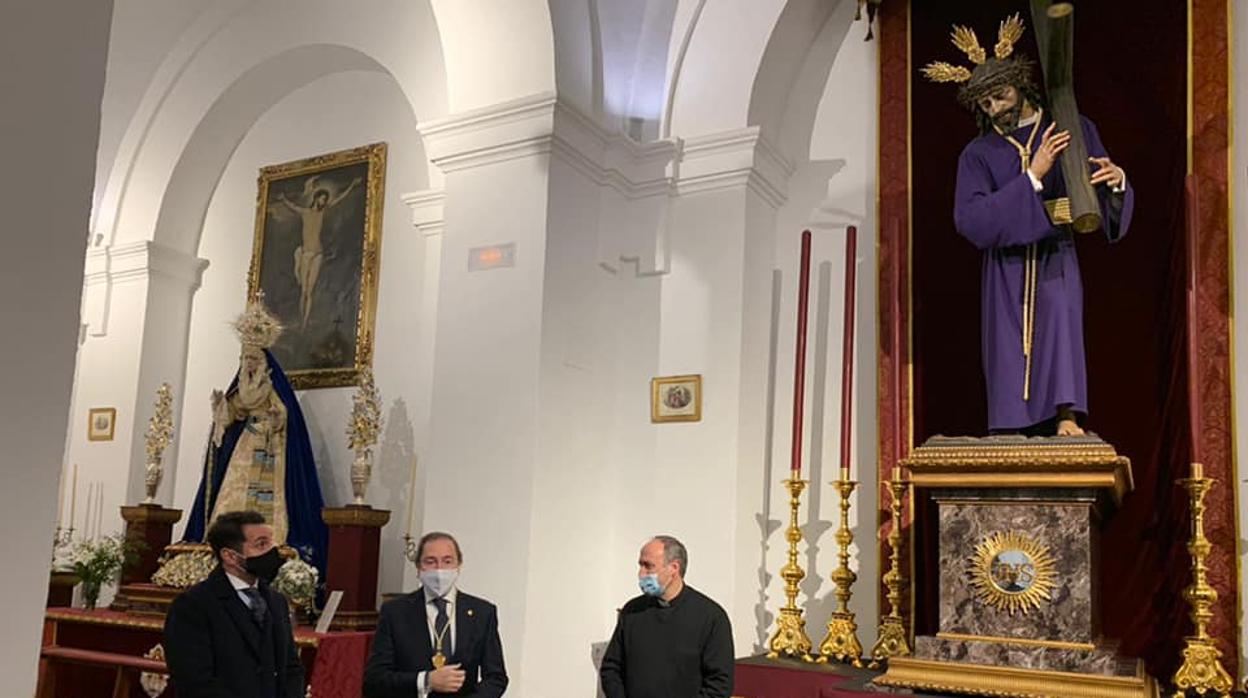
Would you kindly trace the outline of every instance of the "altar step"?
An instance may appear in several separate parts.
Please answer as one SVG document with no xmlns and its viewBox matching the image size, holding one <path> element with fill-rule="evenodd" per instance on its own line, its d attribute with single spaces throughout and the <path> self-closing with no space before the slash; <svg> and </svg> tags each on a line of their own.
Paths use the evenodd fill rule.
<svg viewBox="0 0 1248 698">
<path fill-rule="evenodd" d="M 872 681 L 883 672 L 857 668 L 836 662 L 824 664 L 788 659 L 768 659 L 764 655 L 737 659 L 735 666 L 734 698 L 860 698 L 867 697 L 878 698 L 883 693 L 892 693 L 890 689 L 875 686 Z M 933 695 L 906 690 L 906 694 L 920 698 Z"/>
</svg>

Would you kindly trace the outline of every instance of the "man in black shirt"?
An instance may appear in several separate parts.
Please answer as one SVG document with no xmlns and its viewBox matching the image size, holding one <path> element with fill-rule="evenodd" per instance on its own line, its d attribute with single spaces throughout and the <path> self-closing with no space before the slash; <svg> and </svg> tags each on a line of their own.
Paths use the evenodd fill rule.
<svg viewBox="0 0 1248 698">
<path fill-rule="evenodd" d="M 724 610 L 714 601 L 684 583 L 688 562 L 686 549 L 676 538 L 658 535 L 640 549 L 638 583 L 643 594 L 629 601 L 619 613 L 615 630 L 602 662 L 600 676 L 606 698 L 729 698 L 733 688 L 734 649 L 730 622 Z"/>
</svg>

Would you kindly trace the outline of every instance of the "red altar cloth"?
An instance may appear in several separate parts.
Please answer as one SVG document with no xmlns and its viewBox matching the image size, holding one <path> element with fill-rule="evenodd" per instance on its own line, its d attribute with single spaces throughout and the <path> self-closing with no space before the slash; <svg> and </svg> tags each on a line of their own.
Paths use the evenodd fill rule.
<svg viewBox="0 0 1248 698">
<path fill-rule="evenodd" d="M 57 607 L 46 612 L 43 644 L 104 652 L 141 656 L 163 640 L 163 619 L 101 609 L 91 610 Z M 315 698 L 358 698 L 362 687 L 363 673 L 370 649 L 373 633 L 368 631 L 316 633 L 310 627 L 302 626 L 294 631 L 308 683 Z M 74 665 L 72 671 L 60 666 L 56 682 L 56 698 L 107 698 L 112 695 L 114 672 L 111 668 Z M 147 698 L 135 680 L 131 694 L 132 698 Z M 171 684 L 161 698 L 176 698 L 176 688 Z"/>
</svg>

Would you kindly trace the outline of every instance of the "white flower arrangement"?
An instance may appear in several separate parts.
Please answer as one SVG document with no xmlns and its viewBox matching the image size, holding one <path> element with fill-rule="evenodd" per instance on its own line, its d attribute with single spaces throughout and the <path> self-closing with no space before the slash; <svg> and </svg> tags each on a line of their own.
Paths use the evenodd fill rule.
<svg viewBox="0 0 1248 698">
<path fill-rule="evenodd" d="M 311 610 L 315 601 L 319 575 L 317 569 L 300 558 L 296 557 L 285 562 L 279 569 L 278 573 L 271 585 L 289 600 L 292 605 Z"/>
<path fill-rule="evenodd" d="M 69 555 L 69 559 L 73 569 L 83 583 L 84 598 L 88 607 L 94 607 L 101 585 L 116 581 L 127 558 L 136 554 L 132 545 L 128 545 L 124 537 L 118 534 L 91 539 L 75 541 Z"/>
</svg>

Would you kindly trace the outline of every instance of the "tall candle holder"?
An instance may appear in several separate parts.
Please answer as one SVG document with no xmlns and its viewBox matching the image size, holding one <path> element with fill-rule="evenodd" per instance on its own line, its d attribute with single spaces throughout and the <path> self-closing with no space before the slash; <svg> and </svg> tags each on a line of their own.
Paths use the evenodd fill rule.
<svg viewBox="0 0 1248 698">
<path fill-rule="evenodd" d="M 901 536 L 903 501 L 908 485 L 902 478 L 900 466 L 894 468 L 893 477 L 888 484 L 891 494 L 890 510 L 891 526 L 887 539 L 890 547 L 890 569 L 882 578 L 888 590 L 887 595 L 890 606 L 890 612 L 881 618 L 879 636 L 871 652 L 871 668 L 877 668 L 891 657 L 911 655 L 903 617 L 900 612 L 903 586 L 906 581 L 901 571 Z"/>
<path fill-rule="evenodd" d="M 786 604 L 780 609 L 776 624 L 776 630 L 769 642 L 768 658 L 789 657 L 811 662 L 812 642 L 806 632 L 803 611 L 796 603 L 800 582 L 805 578 L 805 572 L 798 563 L 798 546 L 803 536 L 797 520 L 800 506 L 800 496 L 808 482 L 795 476 L 783 483 L 789 490 L 791 511 L 790 524 L 786 532 L 786 538 L 789 544 L 788 561 L 781 571 L 781 576 L 785 583 Z"/>
<path fill-rule="evenodd" d="M 1203 522 L 1205 508 L 1204 497 L 1213 484 L 1213 480 L 1203 476 L 1203 465 L 1197 461 L 1191 464 L 1191 476 L 1178 481 L 1189 493 L 1191 510 L 1191 537 L 1187 546 L 1192 558 L 1192 582 L 1182 594 L 1191 607 L 1190 616 L 1194 626 L 1194 634 L 1186 637 L 1182 664 L 1173 676 L 1173 683 L 1177 690 L 1172 694 L 1173 698 L 1181 698 L 1191 689 L 1202 695 L 1211 691 L 1223 698 L 1227 697 L 1235 684 L 1220 662 L 1221 652 L 1206 629 L 1214 617 L 1213 609 L 1218 597 L 1217 591 L 1207 582 L 1205 560 L 1213 546 L 1204 535 Z"/>
<path fill-rule="evenodd" d="M 857 627 L 854 613 L 847 607 L 852 595 L 852 585 L 858 576 L 849 568 L 849 547 L 853 541 L 853 533 L 849 526 L 850 497 L 857 485 L 856 481 L 843 478 L 834 483 L 840 497 L 840 527 L 836 534 L 839 564 L 830 577 L 836 586 L 837 607 L 827 625 L 827 633 L 820 645 L 818 663 L 826 663 L 833 659 L 860 667 L 863 648 L 857 636 Z"/>
</svg>

